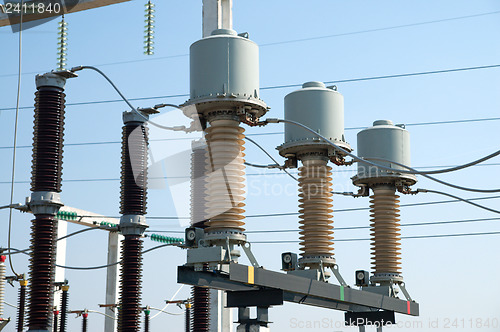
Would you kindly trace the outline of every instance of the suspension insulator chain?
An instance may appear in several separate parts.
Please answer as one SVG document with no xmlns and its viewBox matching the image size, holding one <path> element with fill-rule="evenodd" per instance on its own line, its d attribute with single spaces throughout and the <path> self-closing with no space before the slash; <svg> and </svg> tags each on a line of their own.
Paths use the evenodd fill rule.
<svg viewBox="0 0 500 332">
<path fill-rule="evenodd" d="M 374 195 L 370 196 L 371 230 L 371 243 L 372 263 L 375 274 L 392 274 L 399 275 L 401 272 L 400 263 L 401 257 L 401 241 L 399 211 L 399 197 L 395 192 L 395 188 L 380 186 L 376 186 L 372 188 Z"/>
<path fill-rule="evenodd" d="M 154 55 L 154 27 L 155 19 L 154 21 L 155 16 L 154 14 L 155 10 L 154 9 L 155 5 L 149 0 L 145 5 L 145 29 L 144 34 L 145 32 L 144 41 L 144 54 L 149 55 Z"/>
<path fill-rule="evenodd" d="M 58 49 L 57 56 L 58 54 L 57 65 L 57 69 L 60 71 L 64 70 L 66 66 L 67 46 L 67 27 L 68 23 L 65 20 L 63 14 L 61 21 L 59 22 L 58 33 L 58 46 L 57 51 Z"/>
</svg>

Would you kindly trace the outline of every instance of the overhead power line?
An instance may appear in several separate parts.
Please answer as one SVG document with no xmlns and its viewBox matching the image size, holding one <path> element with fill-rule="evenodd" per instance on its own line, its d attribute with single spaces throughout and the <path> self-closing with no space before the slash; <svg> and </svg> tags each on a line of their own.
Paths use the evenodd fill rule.
<svg viewBox="0 0 500 332">
<path fill-rule="evenodd" d="M 376 80 L 398 78 L 418 76 L 438 74 L 457 72 L 470 71 L 484 69 L 500 68 L 500 64 L 493 64 L 495 65 L 490 65 L 459 68 L 440 70 L 420 72 L 397 74 L 381 76 L 375 76 L 358 78 L 338 80 L 323 82 L 329 84 L 347 83 L 356 82 Z M 146 97 L 134 98 L 129 98 L 130 101 L 161 99 L 165 99 L 177 97 L 188 97 L 190 94 L 177 94 L 175 95 L 170 95 Z M 66 107 L 71 106 L 76 106 L 93 104 L 110 103 L 123 102 L 123 99 L 111 99 L 113 100 L 92 101 L 88 102 L 68 103 L 67 102 Z M 268 90 L 288 88 L 298 87 L 302 86 L 302 83 L 298 84 L 290 84 L 269 86 L 260 88 L 262 90 Z M 10 107 L 8 108 L 1 108 L 0 111 L 15 110 L 15 107 Z M 19 109 L 32 109 L 34 106 L 24 106 Z"/>
<path fill-rule="evenodd" d="M 460 200 L 452 199 L 454 200 L 449 200 L 433 201 L 414 203 L 400 204 L 400 207 L 410 207 L 432 205 L 452 203 L 460 202 Z M 297 212 L 286 212 L 284 213 L 256 214 L 257 215 L 247 215 L 246 218 L 259 218 L 270 217 L 291 216 L 295 216 L 301 214 Z M 183 216 L 178 217 L 176 216 L 148 216 L 147 219 L 151 221 L 152 220 L 189 220 L 191 217 Z M 361 211 L 370 210 L 370 207 L 358 207 L 356 208 L 352 208 L 340 209 L 334 210 L 334 213 L 347 212 Z M 492 199 L 496 199 L 500 198 L 500 196 L 486 196 L 482 197 L 478 197 L 466 199 L 469 201 L 475 201 Z M 102 218 L 120 218 L 120 216 L 102 216 Z M 94 216 L 78 216 L 81 217 L 96 217 Z"/>
<path fill-rule="evenodd" d="M 67 179 L 62 181 L 66 183 L 71 182 L 113 182 L 121 180 L 118 178 L 90 178 L 86 179 Z M 280 172 L 264 172 L 262 173 L 247 173 L 246 176 L 272 176 L 279 175 L 277 176 L 287 175 L 286 173 Z M 157 180 L 180 179 L 190 179 L 190 176 L 183 176 L 173 177 L 166 176 L 164 177 L 152 177 L 148 179 L 153 180 Z M 448 167 L 452 167 L 455 165 L 438 165 L 434 166 L 430 166 L 414 167 L 416 169 L 441 168 Z M 491 166 L 500 166 L 500 163 L 485 163 L 472 166 L 470 167 L 475 167 L 484 166 L 482 167 Z M 351 169 L 349 170 L 336 170 L 332 173 L 353 173 L 357 172 L 356 169 Z M 32 181 L 28 180 L 20 180 L 15 182 L 15 184 L 28 184 Z M 10 181 L 0 181 L 0 185 L 5 184 L 10 184 Z M 291 172 L 292 174 L 296 174 L 296 172 Z"/>
<path fill-rule="evenodd" d="M 500 14 L 500 11 L 494 11 L 492 12 L 488 12 L 462 16 L 426 21 L 412 23 L 392 26 L 377 28 L 354 31 L 342 33 L 319 36 L 308 37 L 299 39 L 287 40 L 259 44 L 260 47 L 265 47 L 286 44 L 325 39 L 362 34 L 392 30 L 433 24 L 453 21 Z M 139 59 L 118 61 L 99 64 L 95 64 L 94 66 L 104 66 L 128 64 L 132 63 L 163 60 L 167 59 L 187 57 L 190 54 L 184 53 L 182 54 L 176 54 L 164 56 L 157 56 L 144 59 Z M 33 75 L 48 71 L 48 69 L 45 70 L 21 73 L 23 75 Z M 0 76 L 0 78 L 16 76 L 18 74 L 5 74 Z M 44 33 L 39 31 L 34 31 L 34 33 Z"/>
<path fill-rule="evenodd" d="M 498 232 L 489 232 L 473 233 L 451 234 L 430 235 L 414 236 L 402 236 L 401 239 L 418 239 L 441 238 L 457 237 L 474 236 L 496 235 L 500 235 L 500 231 Z M 274 244 L 293 243 L 297 243 L 302 242 L 295 240 L 279 240 L 275 241 L 249 241 L 253 244 Z M 366 241 L 370 241 L 370 238 L 351 238 L 349 239 L 335 239 L 334 242 L 349 242 Z"/>
<path fill-rule="evenodd" d="M 431 222 L 415 223 L 401 224 L 400 227 L 428 226 L 443 225 L 452 224 L 471 223 L 491 221 L 496 221 L 500 220 L 500 218 L 481 218 L 477 219 L 464 219 L 460 220 L 440 221 Z M 249 234 L 256 233 L 254 234 L 267 233 L 296 233 L 302 230 L 299 229 L 279 229 L 275 230 L 248 230 L 244 232 Z M 335 227 L 333 231 L 371 229 L 371 226 L 351 226 L 349 227 Z M 158 233 L 185 234 L 185 231 L 171 230 L 147 230 L 145 232 Z"/>
<path fill-rule="evenodd" d="M 333 34 L 328 35 L 295 39 L 284 41 L 280 41 L 268 43 L 261 44 L 262 47 L 302 42 L 307 41 L 326 39 L 353 35 L 384 31 L 426 25 L 445 22 L 479 17 L 483 16 L 499 14 L 500 11 L 490 12 L 471 15 L 450 18 L 435 20 L 420 22 L 398 25 L 387 27 L 377 28 L 343 33 Z"/>
<path fill-rule="evenodd" d="M 406 127 L 411 126 L 419 126 L 436 125 L 451 124 L 466 123 L 477 122 L 496 121 L 500 120 L 500 117 L 493 117 L 489 118 L 478 118 L 474 119 L 452 120 L 445 121 L 425 122 L 411 123 L 405 124 Z M 85 142 L 69 143 L 65 143 L 65 147 L 72 146 L 102 145 L 121 144 L 121 141 L 98 141 L 96 142 Z M 151 139 L 150 138 L 150 142 L 173 141 L 187 140 L 191 140 L 194 138 L 184 137 L 179 138 Z M 256 133 L 250 134 L 246 134 L 246 136 L 260 136 L 277 135 L 281 135 L 285 133 L 282 131 L 276 131 L 278 132 Z M 365 129 L 368 127 L 346 127 L 345 130 L 360 130 Z M 21 149 L 32 148 L 32 145 L 25 145 L 21 146 L 17 146 L 17 149 Z M 12 146 L 0 146 L 0 150 L 3 149 L 12 149 Z"/>
</svg>

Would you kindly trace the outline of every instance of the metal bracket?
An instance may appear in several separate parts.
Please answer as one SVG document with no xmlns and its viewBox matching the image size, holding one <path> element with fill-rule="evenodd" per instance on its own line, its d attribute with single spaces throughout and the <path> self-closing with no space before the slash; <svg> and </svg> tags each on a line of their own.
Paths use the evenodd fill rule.
<svg viewBox="0 0 500 332">
<path fill-rule="evenodd" d="M 244 242 L 246 243 L 242 244 L 243 251 L 244 251 L 253 267 L 260 267 L 260 266 L 257 261 L 251 250 L 251 243 L 249 242 Z"/>
<path fill-rule="evenodd" d="M 229 239 L 229 237 L 226 237 L 226 240 L 225 242 L 228 258 L 229 263 L 232 259 L 231 254 L 231 249 Z"/>
<path fill-rule="evenodd" d="M 337 264 L 336 264 L 332 266 L 331 269 L 336 278 L 339 282 L 341 286 L 346 287 L 348 287 L 348 285 L 345 281 L 341 275 L 339 271 L 339 268 Z"/>
<path fill-rule="evenodd" d="M 326 282 L 327 280 L 325 274 L 323 263 L 324 262 L 320 261 L 320 276 L 322 281 Z"/>
<path fill-rule="evenodd" d="M 406 289 L 405 284 L 404 282 L 400 283 L 399 282 L 399 287 L 403 293 L 405 297 L 408 301 L 413 301 L 409 293 Z"/>
</svg>

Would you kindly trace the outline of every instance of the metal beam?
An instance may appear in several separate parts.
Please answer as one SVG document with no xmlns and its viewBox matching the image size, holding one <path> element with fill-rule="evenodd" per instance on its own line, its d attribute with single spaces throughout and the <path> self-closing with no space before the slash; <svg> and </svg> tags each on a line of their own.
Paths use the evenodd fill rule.
<svg viewBox="0 0 500 332">
<path fill-rule="evenodd" d="M 60 220 L 64 220 L 68 222 L 84 226 L 93 227 L 99 227 L 100 223 L 104 222 L 118 225 L 120 221 L 118 218 L 112 218 L 103 216 L 99 214 L 84 210 L 72 207 L 66 206 L 62 206 L 59 211 L 61 212 L 76 213 L 77 217 L 75 218 L 60 218 Z"/>
<path fill-rule="evenodd" d="M 131 1 L 132 0 L 81 0 L 77 1 L 73 0 L 66 3 L 77 3 L 76 5 L 70 6 L 68 11 L 63 13 L 72 13 L 119 3 Z M 53 10 L 48 11 L 43 11 L 43 13 L 27 14 L 23 15 L 23 22 L 28 22 L 42 19 L 46 19 L 52 17 L 61 16 L 62 12 L 56 12 Z M 7 26 L 19 23 L 20 15 L 10 15 L 10 17 L 4 12 L 0 11 L 0 27 Z M 37 0 L 35 1 L 24 1 L 27 5 L 43 3 L 45 8 L 49 8 L 48 5 L 51 4 L 51 8 L 53 8 L 53 4 L 57 1 L 51 0 Z M 20 2 L 20 0 L 15 1 L 8 1 L 11 2 Z M 56 2 L 61 3 L 61 0 Z M 28 10 L 30 7 L 28 5 Z"/>
<path fill-rule="evenodd" d="M 212 31 L 218 29 L 232 29 L 232 4 L 233 0 L 203 0 L 203 37 L 211 36 Z"/>
<path fill-rule="evenodd" d="M 119 285 L 118 281 L 121 268 L 121 264 L 117 265 L 107 266 L 106 289 L 105 304 L 117 304 L 118 298 Z M 121 260 L 121 244 L 123 236 L 116 232 L 109 232 L 108 239 L 108 250 L 107 265 Z M 113 307 L 105 307 L 105 315 L 106 313 L 104 328 L 104 332 L 115 332 L 117 328 L 116 319 L 116 309 Z"/>
<path fill-rule="evenodd" d="M 232 291 L 239 290 L 254 290 L 263 287 L 273 289 L 280 289 L 284 291 L 284 300 L 286 301 L 346 311 L 367 311 L 381 309 L 414 316 L 419 316 L 419 307 L 418 303 L 403 300 L 383 295 L 336 285 L 306 278 L 239 264 L 232 262 L 229 266 L 229 275 L 215 272 L 196 272 L 190 267 L 182 266 L 178 268 L 178 282 Z"/>
</svg>

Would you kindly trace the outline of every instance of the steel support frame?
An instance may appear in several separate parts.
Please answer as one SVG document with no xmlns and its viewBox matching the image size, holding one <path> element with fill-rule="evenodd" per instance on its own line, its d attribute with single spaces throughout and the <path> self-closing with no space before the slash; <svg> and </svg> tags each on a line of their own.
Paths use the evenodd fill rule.
<svg viewBox="0 0 500 332">
<path fill-rule="evenodd" d="M 381 309 L 414 316 L 419 316 L 419 304 L 413 301 L 407 301 L 383 295 L 350 288 L 310 279 L 235 263 L 229 263 L 228 272 L 212 271 L 194 271 L 193 267 L 183 266 L 178 266 L 178 282 L 198 286 L 203 286 L 228 291 L 246 291 L 257 290 L 261 288 L 283 290 L 284 301 L 344 311 L 372 311 Z"/>
</svg>

